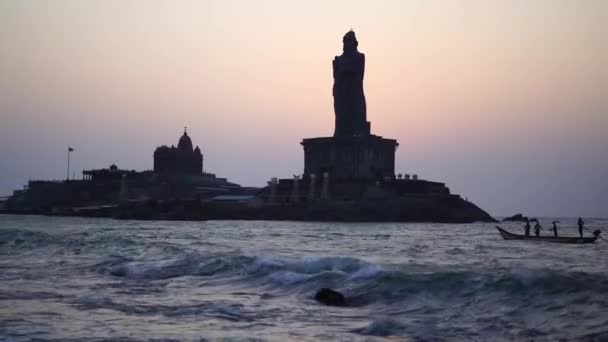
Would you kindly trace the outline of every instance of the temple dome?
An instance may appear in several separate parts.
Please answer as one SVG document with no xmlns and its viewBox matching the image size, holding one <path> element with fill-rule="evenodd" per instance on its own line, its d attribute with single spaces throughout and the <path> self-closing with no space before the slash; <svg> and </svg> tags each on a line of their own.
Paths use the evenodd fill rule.
<svg viewBox="0 0 608 342">
<path fill-rule="evenodd" d="M 179 175 L 202 175 L 203 157 L 201 150 L 197 145 L 194 150 L 192 142 L 185 129 L 183 134 L 179 139 L 177 147 L 174 146 L 168 147 L 164 145 L 157 148 L 154 153 L 154 172 L 159 173 Z"/>
<path fill-rule="evenodd" d="M 178 149 L 181 150 L 185 150 L 191 152 L 193 151 L 193 146 L 192 142 L 190 138 L 187 134 L 186 130 L 184 130 L 184 133 L 179 140 L 178 145 Z"/>
<path fill-rule="evenodd" d="M 170 151 L 170 148 L 168 146 L 164 145 L 163 145 L 156 148 L 154 153 L 155 155 L 161 153 L 166 153 Z"/>
</svg>

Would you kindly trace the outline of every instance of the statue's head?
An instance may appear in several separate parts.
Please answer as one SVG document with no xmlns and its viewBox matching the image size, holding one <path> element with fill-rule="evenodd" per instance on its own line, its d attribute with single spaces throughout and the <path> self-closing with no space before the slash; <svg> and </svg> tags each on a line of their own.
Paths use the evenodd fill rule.
<svg viewBox="0 0 608 342">
<path fill-rule="evenodd" d="M 352 53 L 357 51 L 358 42 L 356 38 L 355 33 L 354 31 L 350 30 L 344 35 L 343 40 L 343 52 L 346 53 Z"/>
</svg>

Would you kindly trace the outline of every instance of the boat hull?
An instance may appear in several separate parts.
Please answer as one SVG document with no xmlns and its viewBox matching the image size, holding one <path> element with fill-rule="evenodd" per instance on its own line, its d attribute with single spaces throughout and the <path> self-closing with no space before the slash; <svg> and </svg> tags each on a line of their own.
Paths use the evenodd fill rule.
<svg viewBox="0 0 608 342">
<path fill-rule="evenodd" d="M 511 233 L 497 226 L 496 227 L 502 237 L 506 240 L 516 240 L 537 241 L 557 243 L 577 244 L 586 243 L 593 243 L 597 240 L 597 236 L 593 237 L 560 237 L 542 236 L 538 237 L 534 236 L 528 236 L 516 234 Z"/>
</svg>

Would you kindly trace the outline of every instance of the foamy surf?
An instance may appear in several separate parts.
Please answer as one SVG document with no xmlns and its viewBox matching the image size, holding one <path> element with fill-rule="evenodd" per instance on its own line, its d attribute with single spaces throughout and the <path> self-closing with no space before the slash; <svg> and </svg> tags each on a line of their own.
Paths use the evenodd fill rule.
<svg viewBox="0 0 608 342">
<path fill-rule="evenodd" d="M 0 305 L 0 338 L 11 341 L 103 339 L 170 340 L 240 340 L 250 338 L 265 340 L 365 340 L 379 338 L 420 341 L 433 340 L 602 340 L 608 338 L 608 284 L 606 247 L 599 244 L 585 247 L 508 243 L 500 239 L 491 225 L 368 224 L 362 225 L 279 222 L 214 222 L 196 223 L 148 222 L 0 216 Z M 327 286 L 344 294 L 348 307 L 330 307 L 318 304 L 313 298 L 318 290 Z M 588 225 L 599 228 L 608 222 L 594 221 Z"/>
</svg>

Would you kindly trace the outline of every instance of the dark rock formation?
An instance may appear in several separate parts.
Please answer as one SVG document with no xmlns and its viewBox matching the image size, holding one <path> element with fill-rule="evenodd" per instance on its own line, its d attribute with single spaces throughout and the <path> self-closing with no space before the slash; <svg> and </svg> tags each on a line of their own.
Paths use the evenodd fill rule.
<svg viewBox="0 0 608 342">
<path fill-rule="evenodd" d="M 361 53 L 357 50 L 358 43 L 354 32 L 351 30 L 344 35 L 343 40 L 343 54 L 334 58 L 333 63 L 333 74 L 334 82 L 333 89 L 335 120 L 335 137 L 352 136 L 364 136 L 370 134 L 370 126 L 366 119 L 366 103 L 363 88 L 363 83 L 365 64 L 365 55 Z"/>
<path fill-rule="evenodd" d="M 208 220 L 280 220 L 303 221 L 369 222 L 426 222 L 449 223 L 496 222 L 489 214 L 473 204 L 462 199 L 458 196 L 426 196 L 415 196 L 399 197 L 390 199 L 346 201 L 328 200 L 321 200 L 310 202 L 275 205 L 270 204 L 259 206 L 242 205 L 236 206 L 229 206 L 211 203 L 204 206 L 203 211 Z"/>
<path fill-rule="evenodd" d="M 315 294 L 314 299 L 319 302 L 326 305 L 335 306 L 346 306 L 347 304 L 345 298 L 341 293 L 329 288 L 322 288 Z"/>
<path fill-rule="evenodd" d="M 217 207 L 206 207 L 210 219 L 248 219 L 361 222 L 432 222 L 451 223 L 496 222 L 490 215 L 474 204 L 457 195 L 451 194 L 449 188 L 443 183 L 420 180 L 395 179 L 384 181 L 364 181 L 360 180 L 343 181 L 335 180 L 327 187 L 328 197 L 323 197 L 324 180 L 303 177 L 299 185 L 300 198 L 295 202 L 293 196 L 294 181 L 290 179 L 278 179 L 273 187 L 267 187 L 257 196 L 267 204 L 253 208 L 244 207 L 234 208 L 230 211 Z"/>
<path fill-rule="evenodd" d="M 514 215 L 503 219 L 502 221 L 505 222 L 526 222 L 528 219 L 528 217 L 524 216 L 520 213 Z"/>
</svg>

